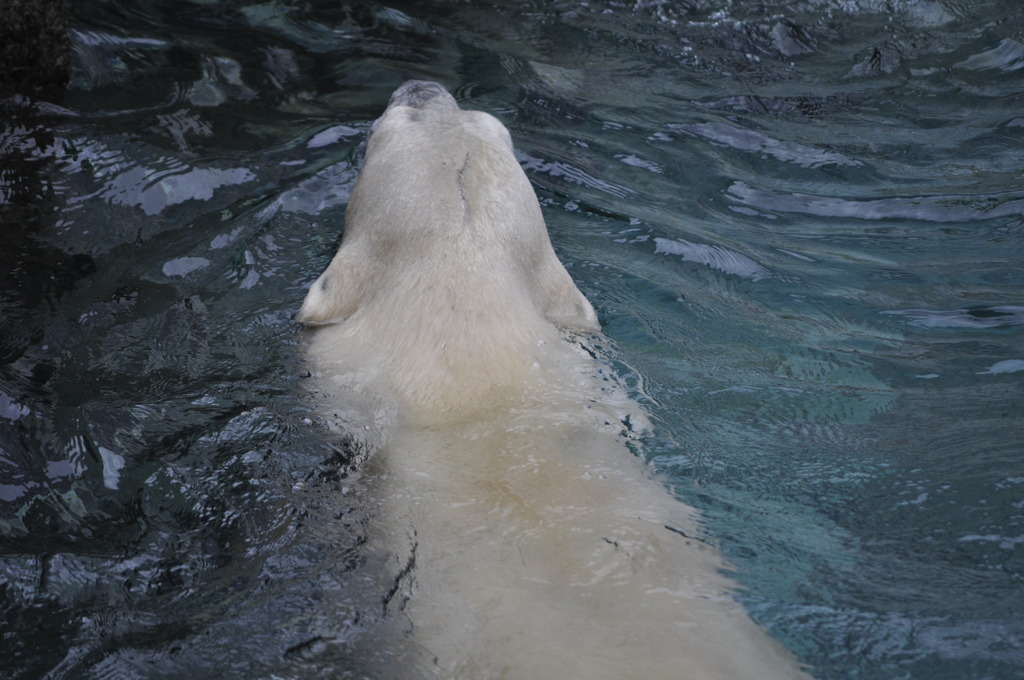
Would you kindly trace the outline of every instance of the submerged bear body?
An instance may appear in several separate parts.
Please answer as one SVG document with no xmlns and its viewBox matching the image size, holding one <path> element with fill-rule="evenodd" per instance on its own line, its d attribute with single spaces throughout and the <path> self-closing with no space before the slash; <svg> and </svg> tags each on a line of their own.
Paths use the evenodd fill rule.
<svg viewBox="0 0 1024 680">
<path fill-rule="evenodd" d="M 670 496 L 626 445 L 644 414 L 600 369 L 596 314 L 554 254 L 535 194 L 515 158 L 507 129 L 486 113 L 461 110 L 440 84 L 411 81 L 398 89 L 372 131 L 337 255 L 311 288 L 297 318 L 314 328 L 308 349 L 323 407 L 349 435 L 378 449 L 365 467 L 376 516 L 371 541 L 403 563 L 404 605 L 390 615 L 407 617 L 413 642 L 426 652 L 425 668 L 387 669 L 395 677 L 537 680 L 541 678 L 751 680 L 805 677 L 789 654 L 757 627 L 731 598 L 721 555 L 701 539 L 695 511 Z"/>
</svg>

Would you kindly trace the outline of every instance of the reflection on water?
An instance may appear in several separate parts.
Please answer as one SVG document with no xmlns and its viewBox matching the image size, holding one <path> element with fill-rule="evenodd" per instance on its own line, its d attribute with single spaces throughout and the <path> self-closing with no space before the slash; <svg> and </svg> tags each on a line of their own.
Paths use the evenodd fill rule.
<svg viewBox="0 0 1024 680">
<path fill-rule="evenodd" d="M 729 194 L 738 202 L 773 212 L 803 213 L 816 216 L 876 220 L 917 220 L 961 223 L 977 220 L 1020 215 L 1024 210 L 1024 195 L 1013 193 L 989 195 L 984 194 L 932 196 L 918 196 L 856 201 L 831 197 L 800 194 L 779 195 L 757 190 L 741 181 L 729 187 Z"/>
<path fill-rule="evenodd" d="M 997 328 L 1024 324 L 1024 307 L 1007 305 L 1001 306 L 981 307 L 969 309 L 945 310 L 934 310 L 914 309 L 884 312 L 884 313 L 905 316 L 909 323 L 930 328 Z"/>
<path fill-rule="evenodd" d="M 307 286 L 334 251 L 368 127 L 395 86 L 410 76 L 441 80 L 472 107 L 492 111 L 512 129 L 519 159 L 538 189 L 556 246 L 642 385 L 658 428 L 644 450 L 682 498 L 704 509 L 709 530 L 735 565 L 750 612 L 825 678 L 1014 678 L 1023 673 L 1024 467 L 1021 448 L 1024 221 L 1021 10 L 1014 2 L 893 1 L 488 3 L 139 2 L 75 3 L 73 78 L 61 98 L 5 97 L 0 135 L 0 552 L 4 665 L 13 677 L 358 677 L 400 664 L 429 669 L 387 604 L 403 565 L 362 545 L 373 508 L 362 496 L 357 453 L 327 436 L 306 400 L 292 315 Z"/>
</svg>

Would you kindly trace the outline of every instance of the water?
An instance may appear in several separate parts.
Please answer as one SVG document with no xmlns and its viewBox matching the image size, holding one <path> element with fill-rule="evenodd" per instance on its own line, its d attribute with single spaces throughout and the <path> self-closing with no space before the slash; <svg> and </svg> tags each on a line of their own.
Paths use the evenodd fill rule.
<svg viewBox="0 0 1024 680">
<path fill-rule="evenodd" d="M 153 2 L 75 3 L 73 78 L 63 97 L 5 100 L 0 146 L 3 201 L 0 316 L 0 541 L 3 665 L 11 677 L 368 677 L 397 658 L 418 658 L 389 602 L 399 566 L 363 546 L 369 514 L 359 493 L 358 456 L 325 432 L 305 394 L 293 312 L 336 245 L 367 128 L 394 88 L 409 76 L 441 80 L 469 107 L 491 111 L 506 123 L 541 199 L 556 248 L 616 343 L 622 370 L 652 407 L 657 433 L 644 449 L 682 499 L 703 509 L 709 532 L 734 565 L 747 609 L 823 678 L 1005 679 L 1024 676 L 1024 462 L 1021 449 L 1024 361 L 1024 189 L 1024 15 L 1015 2 L 918 1 L 690 2 L 289 4 Z"/>
</svg>

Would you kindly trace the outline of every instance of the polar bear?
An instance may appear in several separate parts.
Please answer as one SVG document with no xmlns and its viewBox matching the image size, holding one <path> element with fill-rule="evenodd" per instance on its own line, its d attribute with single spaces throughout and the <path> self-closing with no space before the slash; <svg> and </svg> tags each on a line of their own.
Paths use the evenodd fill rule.
<svg viewBox="0 0 1024 680">
<path fill-rule="evenodd" d="M 508 130 L 488 113 L 466 110 L 437 82 L 410 81 L 398 88 L 371 131 L 360 176 L 348 206 L 343 238 L 335 258 L 311 287 L 296 318 L 312 328 L 308 350 L 325 410 L 378 449 L 365 466 L 377 515 L 375 542 L 404 557 L 403 602 L 394 615 L 407 617 L 415 643 L 428 651 L 431 667 L 396 672 L 401 676 L 520 680 L 544 678 L 737 680 L 805 677 L 793 658 L 750 620 L 732 598 L 721 555 L 701 535 L 695 511 L 671 497 L 626 445 L 646 418 L 601 367 L 597 316 L 553 252 L 536 195 L 516 160 Z"/>
</svg>

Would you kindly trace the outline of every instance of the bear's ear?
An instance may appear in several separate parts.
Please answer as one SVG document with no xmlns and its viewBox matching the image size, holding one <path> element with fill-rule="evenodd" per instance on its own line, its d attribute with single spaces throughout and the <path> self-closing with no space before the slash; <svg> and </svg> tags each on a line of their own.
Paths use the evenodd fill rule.
<svg viewBox="0 0 1024 680">
<path fill-rule="evenodd" d="M 575 285 L 563 268 L 558 276 L 543 292 L 545 297 L 543 310 L 545 318 L 557 327 L 582 330 L 599 331 L 600 325 L 593 307 Z"/>
<path fill-rule="evenodd" d="M 358 295 L 349 259 L 339 252 L 329 266 L 314 283 L 309 290 L 305 299 L 295 318 L 300 323 L 308 325 L 320 325 L 341 322 L 358 308 Z"/>
</svg>

